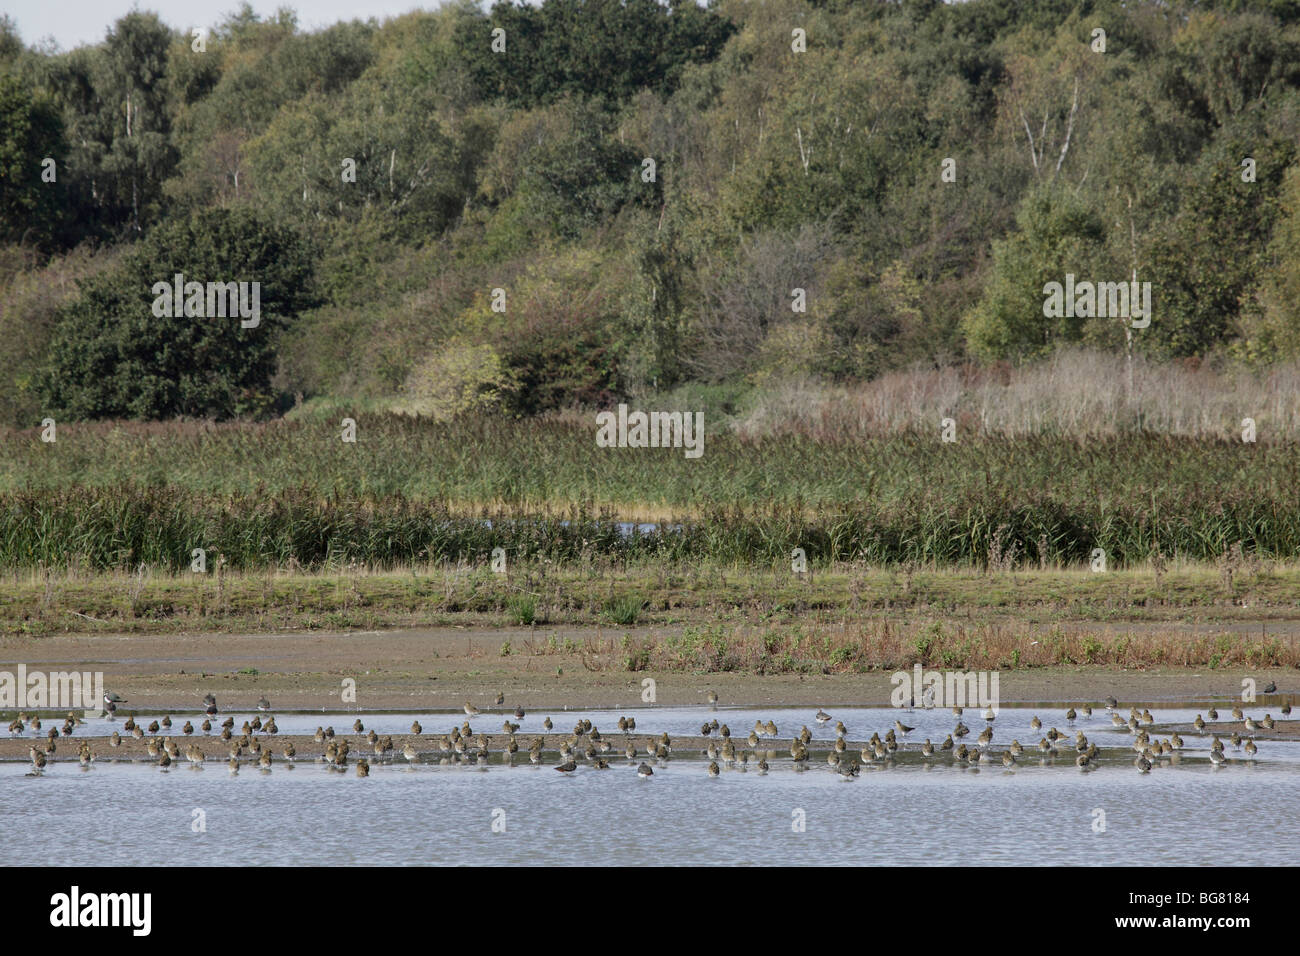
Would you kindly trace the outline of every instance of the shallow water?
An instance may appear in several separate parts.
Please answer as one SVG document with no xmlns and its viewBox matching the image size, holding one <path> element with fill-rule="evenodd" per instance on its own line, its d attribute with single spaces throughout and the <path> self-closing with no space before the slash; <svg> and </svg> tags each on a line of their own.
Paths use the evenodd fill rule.
<svg viewBox="0 0 1300 956">
<path fill-rule="evenodd" d="M 1128 733 L 1113 732 L 1105 710 L 1068 726 L 1062 709 L 1037 711 L 1044 723 L 1071 734 L 1078 728 L 1109 752 L 1099 768 L 1085 773 L 1074 766 L 1072 747 L 1047 762 L 1027 752 L 1013 772 L 994 760 L 974 769 L 908 752 L 891 767 L 864 766 L 858 779 L 843 781 L 818 754 L 798 773 L 788 758 L 788 741 L 806 722 L 816 741 L 833 742 L 833 724 L 817 725 L 810 710 L 663 708 L 635 710 L 638 749 L 646 736 L 696 734 L 705 718 L 729 724 L 738 745 L 759 718 L 776 720 L 781 737 L 759 747 L 778 752 L 770 774 L 730 769 L 711 779 L 698 752 L 677 753 L 645 780 L 620 755 L 606 772 L 582 766 L 572 775 L 530 765 L 522 754 L 511 768 L 495 753 L 488 768 L 430 763 L 374 765 L 369 779 L 333 772 L 309 760 L 263 772 L 247 765 L 234 777 L 214 758 L 202 770 L 110 761 L 101 742 L 98 762 L 86 772 L 68 758 L 34 778 L 27 763 L 0 763 L 0 833 L 27 837 L 0 840 L 0 863 L 193 864 L 668 864 L 1293 864 L 1300 854 L 1300 742 L 1262 741 L 1257 759 L 1248 760 L 1224 738 L 1230 762 L 1216 769 L 1206 759 L 1210 738 L 1188 735 L 1182 759 L 1141 776 L 1133 767 Z M 948 711 L 835 710 L 854 740 L 885 732 L 896 718 L 917 728 L 904 739 L 910 752 L 928 735 L 937 745 L 955 724 Z M 994 752 L 1016 738 L 1030 746 L 1041 736 L 1028 728 L 1035 710 L 1002 708 L 995 723 Z M 309 733 L 326 722 L 348 737 L 357 714 L 276 715 L 281 733 Z M 360 715 L 367 728 L 393 734 L 400 749 L 413 714 Z M 420 714 L 426 737 L 460 725 L 464 714 Z M 618 746 L 618 712 L 584 712 Z M 501 713 L 472 719 L 474 733 L 500 734 Z M 120 722 L 90 721 L 74 738 L 109 734 Z M 975 709 L 966 710 L 969 746 L 986 724 Z M 557 731 L 569 731 L 578 713 L 550 712 Z M 526 715 L 519 739 L 539 730 L 544 712 Z M 1158 710 L 1158 721 L 1191 720 L 1194 711 Z M 197 810 L 202 810 L 206 832 L 192 832 Z M 174 714 L 176 735 L 187 716 Z M 210 743 L 209 758 L 225 751 Z"/>
</svg>

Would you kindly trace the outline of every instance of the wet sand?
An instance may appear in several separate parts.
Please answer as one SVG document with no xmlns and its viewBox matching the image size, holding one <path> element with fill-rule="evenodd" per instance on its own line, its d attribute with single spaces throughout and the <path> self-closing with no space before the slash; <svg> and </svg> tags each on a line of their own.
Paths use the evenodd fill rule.
<svg viewBox="0 0 1300 956">
<path fill-rule="evenodd" d="M 0 640 L 0 671 L 25 663 L 29 669 L 103 671 L 106 688 L 128 699 L 119 712 L 197 714 L 204 694 L 215 694 L 223 714 L 254 713 L 258 698 L 266 696 L 277 712 L 339 710 L 425 712 L 459 709 L 467 700 L 488 711 L 499 693 L 505 693 L 508 709 L 643 708 L 646 678 L 654 680 L 654 703 L 663 706 L 703 705 L 712 689 L 724 706 L 887 706 L 894 687 L 890 672 L 767 675 L 624 669 L 618 642 L 626 633 L 636 640 L 664 636 L 667 628 L 443 628 L 400 631 L 238 634 L 7 636 Z M 1125 668 L 1073 665 L 999 670 L 999 694 L 1002 704 L 1069 702 L 1098 704 L 1111 694 L 1127 705 L 1238 701 L 1244 677 L 1257 681 L 1258 710 L 1277 711 L 1288 697 L 1300 697 L 1300 673 L 1293 669 Z M 549 650 L 548 638 L 571 641 L 569 653 Z M 355 703 L 341 700 L 346 681 L 355 681 Z M 1277 694 L 1262 694 L 1269 681 L 1277 683 Z"/>
</svg>

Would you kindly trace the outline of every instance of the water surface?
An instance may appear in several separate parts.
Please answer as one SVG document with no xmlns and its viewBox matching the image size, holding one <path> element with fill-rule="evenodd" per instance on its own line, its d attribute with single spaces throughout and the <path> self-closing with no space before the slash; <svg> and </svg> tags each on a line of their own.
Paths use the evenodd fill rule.
<svg viewBox="0 0 1300 956">
<path fill-rule="evenodd" d="M 1227 743 L 1229 764 L 1215 769 L 1207 759 L 1210 737 L 1189 736 L 1181 759 L 1142 776 L 1132 767 L 1129 734 L 1112 730 L 1105 710 L 1070 726 L 1059 711 L 1002 708 L 995 723 L 994 759 L 976 769 L 907 752 L 891 767 L 865 766 L 857 779 L 844 780 L 818 755 L 797 773 L 788 757 L 788 739 L 807 723 L 817 747 L 834 741 L 833 724 L 817 725 L 810 710 L 656 708 L 622 712 L 637 717 L 637 747 L 651 734 L 694 735 L 706 719 L 728 724 L 738 745 L 758 720 L 776 720 L 781 738 L 759 745 L 778 751 L 771 772 L 728 770 L 711 779 L 697 750 L 678 750 L 646 780 L 620 755 L 605 772 L 582 765 L 573 775 L 528 765 L 526 757 L 507 767 L 498 753 L 487 768 L 430 762 L 375 765 L 366 780 L 308 760 L 291 767 L 279 760 L 269 773 L 248 766 L 231 776 L 215 738 L 204 745 L 211 761 L 201 770 L 112 761 L 102 739 L 93 744 L 100 759 L 86 772 L 71 759 L 77 737 L 108 734 L 122 722 L 92 721 L 59 746 L 64 758 L 38 778 L 25 762 L 0 765 L 0 863 L 93 863 L 115 865 L 584 864 L 667 865 L 822 864 L 1193 864 L 1294 864 L 1300 857 L 1300 743 L 1263 741 L 1254 761 Z M 1005 771 L 995 756 L 1014 736 L 1028 746 L 1038 741 L 1028 722 L 1034 713 L 1072 736 L 1076 728 L 1108 750 L 1099 768 L 1085 773 L 1074 766 L 1072 748 L 1047 761 L 1027 752 L 1016 770 Z M 836 710 L 854 740 L 885 732 L 897 718 L 917 728 L 904 739 L 910 752 L 928 735 L 937 745 L 955 723 L 948 711 Z M 399 749 L 415 716 L 423 723 L 426 740 L 464 722 L 464 714 L 360 714 L 367 728 L 393 734 Z M 354 713 L 276 715 L 282 733 L 308 733 L 328 722 L 351 740 Z M 616 711 L 584 712 L 621 751 Z M 501 713 L 472 719 L 474 733 L 500 734 Z M 986 724 L 972 708 L 964 716 L 970 744 Z M 525 716 L 519 739 L 540 730 L 545 712 Z M 579 713 L 550 712 L 556 731 L 568 731 Z M 1191 720 L 1194 711 L 1156 711 L 1160 721 Z M 174 714 L 176 738 L 187 716 Z"/>
</svg>

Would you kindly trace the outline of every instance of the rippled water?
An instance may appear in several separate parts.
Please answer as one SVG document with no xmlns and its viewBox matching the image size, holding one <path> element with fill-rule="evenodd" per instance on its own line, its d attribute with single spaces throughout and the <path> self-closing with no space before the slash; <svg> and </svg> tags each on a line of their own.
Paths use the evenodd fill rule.
<svg viewBox="0 0 1300 956">
<path fill-rule="evenodd" d="M 202 770 L 108 761 L 104 745 L 95 746 L 101 759 L 87 772 L 68 759 L 33 778 L 26 763 L 0 763 L 0 832 L 31 837 L 0 840 L 0 863 L 193 864 L 777 864 L 1294 864 L 1300 849 L 1300 743 L 1262 741 L 1255 761 L 1228 745 L 1229 764 L 1216 769 L 1206 760 L 1210 738 L 1190 736 L 1178 766 L 1160 766 L 1144 777 L 1131 766 L 1132 752 L 1116 750 L 1098 769 L 1084 773 L 1074 766 L 1072 749 L 1045 763 L 1027 752 L 1014 772 L 986 762 L 977 770 L 908 753 L 891 768 L 865 767 L 857 779 L 844 781 L 817 754 L 803 773 L 794 771 L 785 746 L 804 724 L 826 745 L 834 739 L 833 724 L 818 726 L 809 710 L 637 709 L 637 746 L 649 734 L 693 735 L 706 718 L 728 723 L 739 743 L 758 719 L 775 719 L 782 737 L 768 745 L 780 755 L 768 774 L 727 770 L 713 780 L 699 754 L 680 751 L 645 780 L 620 755 L 606 772 L 583 766 L 571 775 L 521 762 L 508 768 L 497 753 L 487 769 L 434 763 L 375 765 L 368 779 L 329 771 L 309 760 L 263 772 L 246 765 L 237 776 L 215 759 Z M 904 740 L 912 750 L 928 735 L 937 745 L 955 723 L 946 711 L 903 713 L 890 709 L 833 710 L 855 740 L 886 731 L 897 718 L 918 728 Z M 399 747 L 416 715 L 428 736 L 461 724 L 464 714 L 361 714 L 367 729 L 393 734 Z M 1037 710 L 1046 727 L 1083 731 L 1101 747 L 1126 747 L 1132 738 L 1112 729 L 1105 711 L 1068 726 L 1062 710 Z M 995 724 L 995 752 L 1015 738 L 1029 746 L 1041 736 L 1028 728 L 1035 710 L 1003 708 Z M 276 715 L 281 733 L 311 732 L 323 723 L 350 735 L 355 714 L 293 715 Z M 617 745 L 616 712 L 583 712 Z M 500 733 L 501 714 L 471 720 L 475 733 Z M 526 715 L 519 739 L 541 730 L 543 711 Z M 108 734 L 119 723 L 91 722 L 76 737 Z M 550 712 L 557 731 L 569 731 L 578 713 Z M 1159 721 L 1191 720 L 1194 711 L 1158 710 Z M 964 715 L 973 739 L 986 724 L 972 708 Z M 202 810 L 206 832 L 192 832 L 197 810 Z"/>
</svg>

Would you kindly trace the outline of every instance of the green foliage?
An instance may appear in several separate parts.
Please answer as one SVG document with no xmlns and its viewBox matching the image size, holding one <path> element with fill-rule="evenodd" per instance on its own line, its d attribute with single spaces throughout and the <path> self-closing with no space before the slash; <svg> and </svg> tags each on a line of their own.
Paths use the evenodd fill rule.
<svg viewBox="0 0 1300 956">
<path fill-rule="evenodd" d="M 499 343 L 500 354 L 514 386 L 506 396 L 506 408 L 516 414 L 533 414 L 574 404 L 608 406 L 615 396 L 617 385 L 617 360 L 600 319 L 601 302 L 584 295 L 576 302 L 545 300 L 537 303 L 538 309 L 528 318 L 524 335 L 511 342 Z"/>
<path fill-rule="evenodd" d="M 447 420 L 466 413 L 497 410 L 515 391 L 517 386 L 501 358 L 489 344 L 472 345 L 453 340 L 437 350 L 415 367 L 405 385 L 405 399 L 396 409 L 404 412 Z"/>
<path fill-rule="evenodd" d="M 830 304 L 827 326 L 834 343 L 823 352 L 820 369 L 837 378 L 846 379 L 872 378 L 895 364 L 926 357 L 925 350 L 935 339 L 924 310 L 925 293 L 922 285 L 901 262 L 893 262 L 875 281 L 860 272 L 857 262 L 845 257 L 837 261 L 828 278 Z"/>
<path fill-rule="evenodd" d="M 440 233 L 455 220 L 474 188 L 475 155 L 464 155 L 482 143 L 472 131 L 455 141 L 445 133 L 436 116 L 436 102 L 419 90 L 410 90 L 374 76 L 366 76 L 338 95 L 310 94 L 279 113 L 264 133 L 245 147 L 262 205 L 290 220 L 304 223 L 336 218 L 357 219 L 369 209 L 384 214 L 389 233 L 408 239 Z"/>
<path fill-rule="evenodd" d="M 640 338 L 640 354 L 631 356 L 628 365 L 633 365 L 640 357 L 639 384 L 653 382 L 657 387 L 668 388 L 684 380 L 688 374 L 686 354 L 690 346 L 689 332 L 690 308 L 698 290 L 693 280 L 696 250 L 690 237 L 685 235 L 679 203 L 669 217 L 666 207 L 662 210 L 659 224 L 635 252 L 637 280 L 630 288 L 623 310 L 635 326 Z M 641 227 L 648 233 L 650 224 L 647 220 Z"/>
<path fill-rule="evenodd" d="M 1105 322 L 1115 325 L 1115 320 L 1072 317 L 1049 318 L 1044 315 L 1045 283 L 1064 283 L 1067 273 L 1073 273 L 1079 281 L 1124 281 L 1128 275 L 1107 265 L 1104 255 L 1105 226 L 1090 206 L 1067 194 L 1049 187 L 1026 198 L 1017 217 L 1017 231 L 1007 239 L 994 242 L 994 266 L 983 298 L 964 321 L 969 343 L 974 354 L 986 358 L 1030 358 L 1050 352 L 1055 346 L 1084 340 L 1087 325 Z"/>
<path fill-rule="evenodd" d="M 630 202 L 652 207 L 658 198 L 658 184 L 641 182 L 641 158 L 636 151 L 609 138 L 597 113 L 576 106 L 567 120 L 565 135 L 550 138 L 526 155 L 518 188 L 518 194 L 524 213 L 540 224 L 547 224 L 562 238 L 573 239 L 610 218 Z"/>
<path fill-rule="evenodd" d="M 507 601 L 507 612 L 512 623 L 523 625 L 531 625 L 536 621 L 537 604 L 536 597 L 530 594 L 512 595 Z"/>
<path fill-rule="evenodd" d="M 665 95 L 675 88 L 686 65 L 715 58 L 733 29 L 727 20 L 689 0 L 546 0 L 537 6 L 498 0 L 487 18 L 464 19 L 458 32 L 464 67 L 487 97 L 501 97 L 514 106 L 536 106 L 573 94 L 599 96 L 620 102 L 644 87 Z M 505 30 L 505 51 L 492 52 L 492 30 Z"/>
<path fill-rule="evenodd" d="M 19 269 L 0 286 L 0 297 L 6 305 L 0 312 L 0 340 L 6 344 L 0 351 L 0 422 L 21 427 L 31 426 L 44 418 L 38 378 L 41 365 L 45 360 L 60 311 L 76 293 L 78 283 L 105 269 L 118 256 L 113 252 L 95 252 L 88 247 L 80 247 L 65 256 L 53 256 L 39 268 L 31 267 Z M 20 257 L 19 249 L 6 249 L 5 260 Z M 34 255 L 28 250 L 21 254 L 22 259 L 30 260 Z"/>
<path fill-rule="evenodd" d="M 1252 363 L 1268 364 L 1300 357 L 1300 166 L 1292 166 L 1287 172 L 1279 197 L 1279 217 L 1266 258 L 1265 280 L 1256 301 L 1243 307 L 1242 336 L 1237 346 L 1239 353 Z"/>
<path fill-rule="evenodd" d="M 19 79 L 3 72 L 0 76 L 0 241 L 47 245 L 55 238 L 64 215 L 64 188 L 57 182 L 43 182 L 43 160 L 47 157 L 60 161 L 66 148 L 61 118 L 51 102 L 45 97 L 32 94 Z"/>
<path fill-rule="evenodd" d="M 1228 140 L 1206 153 L 1188 180 L 1178 214 L 1151 245 L 1149 277 L 1153 284 L 1153 319 L 1150 339 L 1158 351 L 1177 356 L 1202 355 L 1228 342 L 1235 331 L 1242 302 L 1254 291 L 1262 262 L 1266 260 L 1283 177 L 1296 152 L 1293 144 L 1276 141 L 1254 142 Z M 1256 182 L 1243 182 L 1242 158 L 1251 156 L 1256 162 Z"/>
<path fill-rule="evenodd" d="M 1193 109 L 1217 126 L 1225 126 L 1263 97 L 1270 87 L 1293 87 L 1300 78 L 1300 38 L 1292 31 L 1279 31 L 1273 18 L 1265 13 L 1245 12 L 1226 17 L 1222 12 L 1208 10 L 1191 15 L 1185 29 L 1177 39 L 1171 62 L 1181 91 L 1191 101 Z"/>
<path fill-rule="evenodd" d="M 71 159 L 81 189 L 89 190 L 99 218 L 108 226 L 122 225 L 137 233 L 163 214 L 162 182 L 170 173 L 178 158 L 171 140 L 171 115 L 168 105 L 168 53 L 173 34 L 154 14 L 135 11 L 118 20 L 109 31 L 103 47 L 93 49 L 85 63 L 94 92 L 96 111 L 80 118 L 68 129 L 70 142 L 76 145 Z"/>
<path fill-rule="evenodd" d="M 1030 359 L 1073 343 L 1123 350 L 1123 323 L 1043 318 L 1043 284 L 1064 279 L 1151 281 L 1155 316 L 1132 342 L 1155 357 L 1235 356 L 1257 365 L 1297 354 L 1295 202 L 1282 183 L 1300 142 L 1300 29 L 1295 0 L 1216 0 L 1165 17 L 1144 4 L 973 0 L 966 2 L 552 0 L 497 3 L 487 14 L 472 0 L 457 0 L 434 10 L 304 31 L 288 8 L 262 18 L 247 3 L 218 23 L 199 54 L 185 32 L 137 10 L 117 20 L 103 42 L 64 53 L 24 47 L 11 20 L 0 22 L 0 239 L 23 245 L 21 277 L 0 287 L 0 322 L 12 347 L 0 401 L 7 422 L 28 423 L 44 401 L 71 415 L 264 414 L 273 404 L 269 368 L 283 394 L 449 417 L 491 407 L 514 416 L 686 387 L 797 389 L 813 378 L 848 383 L 915 366 Z M 35 294 L 49 264 L 85 240 L 122 251 L 214 209 L 251 210 L 295 228 L 320 250 L 319 285 L 301 298 L 298 321 L 262 341 L 270 353 L 204 351 L 202 376 L 187 370 L 197 342 L 146 340 L 151 359 L 137 361 L 119 319 L 143 293 L 116 270 L 87 285 L 77 315 L 53 334 L 52 310 L 68 293 Z M 38 367 L 101 384 L 36 387 Z M 487 293 L 507 288 L 508 312 L 487 312 Z M 1106 21 L 1107 53 L 1089 48 L 1097 18 Z M 39 184 L 39 161 L 58 161 L 58 183 Z M 808 312 L 790 313 L 790 289 L 808 292 Z M 1257 160 L 1257 182 L 1240 182 L 1243 157 Z M 807 30 L 807 52 L 791 51 L 793 25 Z M 505 29 L 505 52 L 491 50 L 493 28 Z M 645 158 L 655 161 L 655 181 L 641 179 Z"/>
<path fill-rule="evenodd" d="M 612 277 L 600 274 L 601 261 L 594 255 L 583 254 L 552 262 L 545 273 L 535 269 L 515 284 L 504 315 L 490 311 L 485 301 L 479 300 L 463 321 L 492 346 L 503 367 L 496 390 L 507 413 L 529 415 L 573 405 L 608 406 L 619 391 L 620 332 L 617 302 L 607 287 Z"/>
<path fill-rule="evenodd" d="M 639 618 L 645 603 L 644 598 L 638 594 L 628 594 L 610 598 L 605 605 L 605 612 L 610 621 L 621 626 L 634 626 Z"/>
<path fill-rule="evenodd" d="M 270 381 L 275 368 L 275 337 L 300 311 L 312 305 L 312 252 L 309 244 L 293 230 L 271 224 L 249 211 L 216 209 L 158 228 L 114 269 L 88 279 L 77 298 L 61 311 L 40 385 L 46 407 L 62 416 L 90 419 L 116 417 L 151 419 L 181 415 L 219 418 L 264 415 L 275 400 Z M 155 316 L 155 282 L 170 285 L 177 272 L 188 282 L 260 282 L 260 326 L 243 329 L 240 318 L 162 317 Z"/>
</svg>

